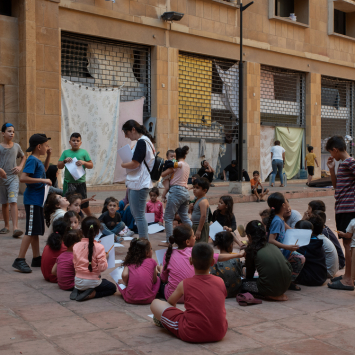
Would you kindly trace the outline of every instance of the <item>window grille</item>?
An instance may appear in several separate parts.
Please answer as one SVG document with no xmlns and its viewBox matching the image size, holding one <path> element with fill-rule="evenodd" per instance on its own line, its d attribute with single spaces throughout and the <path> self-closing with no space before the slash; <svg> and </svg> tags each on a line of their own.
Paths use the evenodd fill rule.
<svg viewBox="0 0 355 355">
<path fill-rule="evenodd" d="M 268 125 L 298 127 L 305 127 L 305 74 L 303 73 L 291 70 L 266 66 L 261 66 L 260 91 L 260 116 L 261 124 Z"/>
<path fill-rule="evenodd" d="M 151 113 L 151 60 L 150 47 L 136 44 L 116 41 L 94 37 L 83 36 L 71 33 L 63 32 L 61 40 L 61 73 L 62 77 L 70 81 L 83 83 L 87 86 L 92 86 L 104 88 L 110 88 L 119 87 L 124 84 L 121 90 L 121 101 L 130 101 L 145 97 L 143 113 L 144 118 L 149 118 Z"/>
<path fill-rule="evenodd" d="M 179 57 L 179 128 L 180 140 L 187 140 L 191 141 L 203 138 L 209 141 L 225 143 L 236 143 L 238 136 L 238 111 L 239 107 L 238 102 L 238 62 L 224 59 L 211 57 L 188 53 L 180 52 Z"/>
<path fill-rule="evenodd" d="M 321 128 L 322 152 L 326 152 L 325 147 L 327 140 L 334 135 L 341 135 L 347 142 L 349 152 L 353 153 L 352 142 L 347 136 L 352 137 L 354 136 L 353 128 L 354 120 L 354 82 L 341 79 L 322 76 L 321 83 Z"/>
</svg>

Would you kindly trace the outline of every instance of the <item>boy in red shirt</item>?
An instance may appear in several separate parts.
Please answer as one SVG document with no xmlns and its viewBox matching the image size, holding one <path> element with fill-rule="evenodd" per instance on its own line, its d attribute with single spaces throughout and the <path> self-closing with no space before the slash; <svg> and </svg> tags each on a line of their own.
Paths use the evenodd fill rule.
<svg viewBox="0 0 355 355">
<path fill-rule="evenodd" d="M 192 278 L 185 279 L 178 285 L 176 289 L 166 302 L 156 299 L 151 303 L 151 310 L 154 315 L 156 323 L 161 323 L 161 325 L 183 341 L 198 343 L 213 342 L 221 340 L 226 334 L 228 327 L 228 323 L 226 318 L 225 301 L 227 294 L 226 288 L 222 279 L 216 276 L 209 274 L 210 267 L 214 265 L 213 250 L 210 244 L 202 242 L 197 244 L 193 247 L 190 262 L 194 266 L 195 274 Z M 177 302 L 184 295 L 185 305 L 185 312 L 175 307 Z"/>
</svg>

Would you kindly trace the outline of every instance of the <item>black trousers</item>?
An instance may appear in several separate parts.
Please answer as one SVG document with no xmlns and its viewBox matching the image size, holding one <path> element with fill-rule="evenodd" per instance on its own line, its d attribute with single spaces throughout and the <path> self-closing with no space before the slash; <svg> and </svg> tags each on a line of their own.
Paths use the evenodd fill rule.
<svg viewBox="0 0 355 355">
<path fill-rule="evenodd" d="M 95 288 L 96 293 L 95 298 L 100 298 L 112 295 L 117 291 L 116 285 L 109 281 L 105 279 L 102 279 L 102 281 L 100 285 Z"/>
</svg>

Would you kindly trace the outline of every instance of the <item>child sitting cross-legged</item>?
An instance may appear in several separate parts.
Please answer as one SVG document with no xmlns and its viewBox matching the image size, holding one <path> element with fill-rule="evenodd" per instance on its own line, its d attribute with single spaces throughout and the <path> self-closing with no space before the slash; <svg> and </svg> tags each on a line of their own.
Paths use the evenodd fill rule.
<svg viewBox="0 0 355 355">
<path fill-rule="evenodd" d="M 75 285 L 75 272 L 73 260 L 73 248 L 76 243 L 80 242 L 82 235 L 81 230 L 75 230 L 73 229 L 66 232 L 63 238 L 63 242 L 67 249 L 66 251 L 59 255 L 57 259 L 55 264 L 52 269 L 52 274 L 57 276 L 58 281 L 58 286 L 63 290 L 72 291 Z M 77 293 L 78 292 L 74 292 L 73 295 Z M 74 299 L 71 295 L 71 299 Z"/>
<path fill-rule="evenodd" d="M 181 340 L 188 342 L 200 343 L 220 341 L 226 334 L 228 327 L 228 323 L 226 318 L 225 301 L 227 294 L 223 279 L 209 274 L 210 268 L 215 263 L 212 247 L 206 243 L 198 243 L 192 249 L 191 256 L 189 260 L 194 269 L 194 275 L 181 281 L 167 302 L 159 300 L 154 300 L 151 305 L 151 310 L 155 318 L 154 320 L 156 324 L 163 327 L 168 330 Z M 177 303 L 183 296 L 185 300 L 185 312 L 175 307 Z"/>
<path fill-rule="evenodd" d="M 145 239 L 139 239 L 135 238 L 131 241 L 129 249 L 123 264 L 124 268 L 122 275 L 122 280 L 119 280 L 118 289 L 125 301 L 132 304 L 150 304 L 155 298 L 159 290 L 160 283 L 160 279 L 157 275 L 158 273 L 156 261 L 152 257 L 152 248 L 150 242 Z M 121 289 L 120 284 L 126 285 L 127 287 Z"/>
<path fill-rule="evenodd" d="M 65 213 L 64 218 L 69 228 L 73 230 L 79 230 L 80 228 L 80 223 L 81 219 L 77 212 L 71 211 L 69 211 Z"/>
<path fill-rule="evenodd" d="M 67 249 L 63 242 L 63 237 L 67 229 L 68 225 L 64 218 L 57 218 L 53 223 L 53 232 L 48 236 L 47 243 L 44 249 L 42 254 L 41 265 L 41 270 L 45 280 L 53 283 L 57 283 L 57 277 L 52 274 L 52 269 L 56 261 L 58 256 L 63 253 Z"/>
<path fill-rule="evenodd" d="M 78 302 L 94 298 L 99 298 L 112 295 L 116 292 L 116 286 L 110 281 L 101 278 L 101 273 L 107 269 L 108 265 L 107 260 L 108 256 L 105 252 L 105 247 L 93 239 L 99 234 L 101 226 L 100 222 L 96 217 L 88 216 L 82 222 L 82 229 L 83 237 L 80 242 L 74 245 L 73 250 L 73 259 L 76 276 L 75 277 L 75 287 L 71 295 L 71 299 L 75 299 Z"/>
<path fill-rule="evenodd" d="M 221 262 L 217 262 L 214 266 L 210 268 L 210 274 L 218 276 L 222 278 L 225 284 L 227 291 L 227 298 L 235 297 L 240 292 L 242 284 L 241 275 L 242 277 L 242 266 L 241 262 L 237 259 L 233 259 Z M 233 250 L 234 237 L 232 233 L 225 231 L 216 234 L 213 242 L 214 246 L 218 248 L 221 254 L 231 254 Z M 234 254 L 237 257 L 244 257 L 244 251 L 238 255 Z"/>
</svg>

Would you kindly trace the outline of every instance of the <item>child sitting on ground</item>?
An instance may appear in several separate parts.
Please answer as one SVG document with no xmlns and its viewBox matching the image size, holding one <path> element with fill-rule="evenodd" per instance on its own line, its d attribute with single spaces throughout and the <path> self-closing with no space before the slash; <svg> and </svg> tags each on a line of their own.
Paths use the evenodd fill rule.
<svg viewBox="0 0 355 355">
<path fill-rule="evenodd" d="M 150 304 L 155 298 L 159 290 L 160 284 L 160 279 L 157 275 L 158 273 L 156 261 L 152 257 L 153 252 L 150 242 L 147 240 L 134 238 L 131 242 L 125 259 L 123 264 L 124 268 L 122 275 L 122 280 L 119 281 L 118 285 L 118 290 L 122 295 L 123 299 L 128 303 L 135 304 Z M 126 285 L 127 287 L 121 289 L 120 284 Z"/>
<path fill-rule="evenodd" d="M 267 188 L 263 188 L 262 184 L 261 183 L 259 171 L 254 171 L 253 174 L 253 179 L 250 180 L 252 192 L 256 197 L 257 198 L 256 202 L 265 201 L 264 199 L 263 201 L 263 197 L 269 193 L 269 191 Z"/>
<path fill-rule="evenodd" d="M 285 293 L 288 289 L 291 282 L 292 268 L 290 264 L 284 257 L 280 251 L 280 249 L 273 244 L 267 242 L 266 230 L 261 222 L 255 220 L 248 223 L 245 231 L 249 240 L 248 245 L 245 251 L 246 278 L 243 280 L 242 287 L 243 292 L 248 292 L 257 295 L 261 295 L 267 298 L 278 301 L 287 301 L 288 299 Z M 260 277 L 254 278 L 255 269 Z"/>
<path fill-rule="evenodd" d="M 72 211 L 67 211 L 64 216 L 64 220 L 65 220 L 70 229 L 75 230 L 79 230 L 80 228 L 80 223 L 81 219 L 79 215 L 76 212 Z"/>
<path fill-rule="evenodd" d="M 107 260 L 108 254 L 106 254 L 104 246 L 94 240 L 94 238 L 100 233 L 101 223 L 97 218 L 90 216 L 84 219 L 82 223 L 82 229 L 83 237 L 80 242 L 74 245 L 73 252 L 73 261 L 76 274 L 75 279 L 75 287 L 70 297 L 72 300 L 81 301 L 113 295 L 116 291 L 116 286 L 110 281 L 101 278 L 101 272 L 105 271 L 108 267 Z"/>
<path fill-rule="evenodd" d="M 188 190 L 192 190 L 193 188 L 193 183 L 196 179 L 200 178 L 200 175 L 198 174 L 193 174 L 191 177 L 191 182 L 192 186 L 188 188 Z"/>
<path fill-rule="evenodd" d="M 166 152 L 166 156 L 167 160 L 164 162 L 163 171 L 165 171 L 170 168 L 175 168 L 173 169 L 179 168 L 178 163 L 176 159 L 176 154 L 174 150 L 169 150 Z M 170 180 L 173 176 L 173 172 L 168 175 L 162 178 L 162 183 L 164 187 L 164 190 L 162 196 L 162 201 L 166 203 L 166 196 L 169 190 L 170 186 Z"/>
<path fill-rule="evenodd" d="M 53 283 L 57 283 L 57 277 L 52 274 L 52 269 L 59 255 L 66 251 L 67 247 L 63 243 L 63 237 L 65 233 L 68 226 L 67 222 L 62 217 L 57 219 L 53 223 L 53 232 L 49 236 L 45 247 L 42 254 L 41 269 L 43 275 L 45 280 Z"/>
<path fill-rule="evenodd" d="M 222 278 L 225 284 L 227 292 L 227 298 L 231 298 L 235 297 L 240 292 L 242 284 L 241 275 L 242 277 L 242 265 L 239 259 L 233 259 L 227 261 L 221 262 L 217 262 L 214 266 L 210 268 L 210 274 L 218 276 Z M 227 231 L 216 233 L 213 245 L 219 249 L 221 254 L 231 254 L 233 250 L 234 235 Z M 238 257 L 243 257 L 245 252 L 242 252 Z"/>
<path fill-rule="evenodd" d="M 147 202 L 146 207 L 146 213 L 154 213 L 155 217 L 154 223 L 158 223 L 163 226 L 163 203 L 158 200 L 159 194 L 159 189 L 156 187 L 154 187 L 149 191 L 150 201 Z"/>
<path fill-rule="evenodd" d="M 69 205 L 69 203 L 66 198 L 56 194 L 52 194 L 50 195 L 49 195 L 46 202 L 44 206 L 44 214 L 47 227 L 50 227 L 49 233 L 52 233 L 53 229 L 51 225 L 57 219 L 63 217 L 67 211 L 67 209 Z"/>
<path fill-rule="evenodd" d="M 83 219 L 84 215 L 81 209 L 81 205 L 86 203 L 87 202 L 92 201 L 96 201 L 95 198 L 96 195 L 91 196 L 90 198 L 82 199 L 82 195 L 79 193 L 66 193 L 65 197 L 66 197 L 69 202 L 68 211 L 73 211 L 79 214 L 80 218 Z"/>
<path fill-rule="evenodd" d="M 192 213 L 191 217 L 192 227 L 196 237 L 196 242 L 208 242 L 209 238 L 209 233 L 208 212 L 209 204 L 206 195 L 209 189 L 210 184 L 208 180 L 204 178 L 198 178 L 193 183 L 193 192 L 196 198 L 196 202 L 194 204 Z"/>
<path fill-rule="evenodd" d="M 75 270 L 73 260 L 73 248 L 75 244 L 81 241 L 82 235 L 81 230 L 70 230 L 65 233 L 63 238 L 63 242 L 67 249 L 67 250 L 58 256 L 55 264 L 52 269 L 52 274 L 57 276 L 58 282 L 58 286 L 63 290 L 72 291 L 75 285 Z"/>
<path fill-rule="evenodd" d="M 214 263 L 214 257 L 212 247 L 206 243 L 199 243 L 192 248 L 191 257 L 195 275 L 180 282 L 173 294 L 169 297 L 168 302 L 158 300 L 154 300 L 151 307 L 156 323 L 161 325 L 183 341 L 199 343 L 220 341 L 225 335 L 228 328 L 228 323 L 226 318 L 225 301 L 227 294 L 225 286 L 221 279 L 213 275 L 209 274 L 210 268 Z M 183 296 L 185 300 L 185 312 L 176 308 L 176 304 Z"/>
<path fill-rule="evenodd" d="M 323 222 L 319 216 L 311 216 L 308 221 L 302 220 L 296 223 L 296 229 L 307 229 L 312 230 L 312 234 L 311 239 L 309 244 L 301 247 L 298 250 L 299 253 L 306 256 L 304 266 L 301 271 L 296 280 L 297 283 L 308 286 L 319 286 L 323 285 L 327 278 L 327 271 L 325 253 L 323 247 L 323 241 L 317 238 L 317 236 L 321 229 Z M 314 227 L 313 222 L 316 226 L 316 230 Z"/>
</svg>

